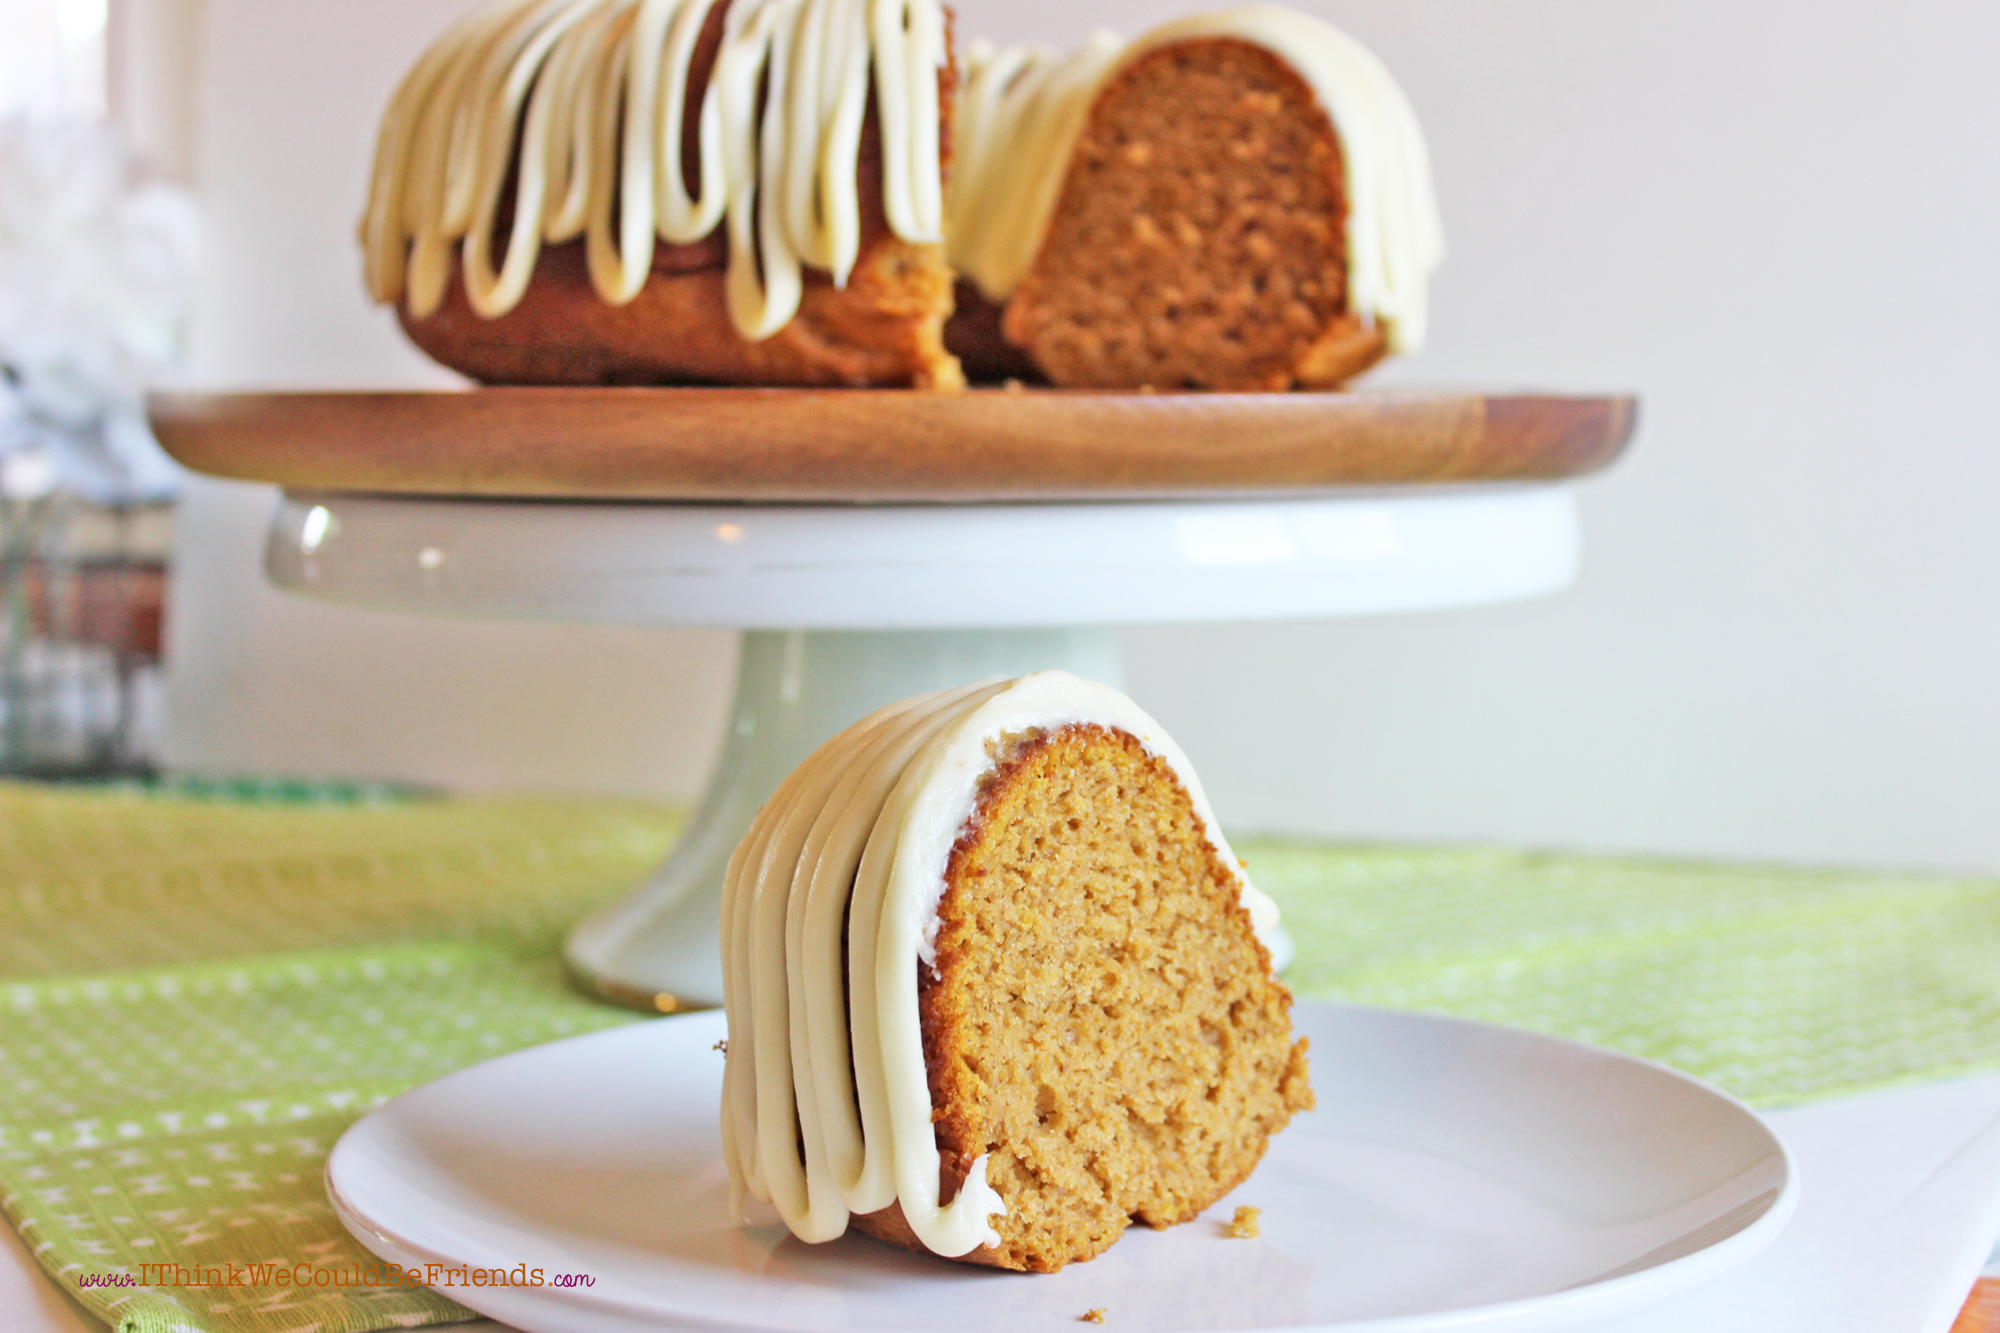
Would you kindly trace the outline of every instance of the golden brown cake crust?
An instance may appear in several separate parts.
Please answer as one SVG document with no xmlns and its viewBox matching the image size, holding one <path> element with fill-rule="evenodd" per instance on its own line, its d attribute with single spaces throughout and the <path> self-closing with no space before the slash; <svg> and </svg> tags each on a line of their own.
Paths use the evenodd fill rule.
<svg viewBox="0 0 2000 1333">
<path fill-rule="evenodd" d="M 905 243 L 891 232 L 883 211 L 879 122 L 871 92 L 856 162 L 862 246 L 846 287 L 836 288 L 826 273 L 808 268 L 798 313 L 768 339 L 752 342 L 739 335 L 729 317 L 726 290 L 727 246 L 723 228 L 688 246 L 657 243 L 651 276 L 631 302 L 617 307 L 601 299 L 590 281 L 582 241 L 544 249 L 520 304 L 494 320 L 474 313 L 456 274 L 438 310 L 418 319 L 399 303 L 398 318 L 407 335 L 430 357 L 482 383 L 529 385 L 671 384 L 700 383 L 818 386 L 956 388 L 965 383 L 956 359 L 945 349 L 943 326 L 952 309 L 952 278 L 939 246 Z M 682 145 L 690 193 L 700 191 L 697 115 L 721 41 L 727 2 L 710 11 L 690 69 Z M 947 64 L 939 71 L 941 131 L 947 168 L 957 73 L 947 10 Z M 511 226 L 511 209 L 503 208 L 495 229 L 503 237 Z"/>
<path fill-rule="evenodd" d="M 1239 882 L 1204 835 L 1189 798 L 1169 768 L 1127 733 L 1083 723 L 1020 740 L 984 785 L 973 824 L 952 852 L 941 906 L 936 972 L 920 968 L 919 995 L 944 1200 L 954 1196 L 977 1157 L 990 1153 L 985 1176 L 1009 1207 L 995 1223 L 1001 1243 L 964 1259 L 1013 1269 L 1047 1272 L 1103 1252 L 1133 1219 L 1157 1227 L 1188 1221 L 1248 1176 L 1273 1133 L 1312 1102 L 1303 1042 L 1291 1040 L 1289 992 L 1275 979 L 1240 901 Z M 894 1208 L 854 1221 L 865 1233 L 920 1248 Z"/>
<path fill-rule="evenodd" d="M 799 311 L 777 334 L 756 343 L 741 338 L 730 321 L 722 266 L 682 267 L 675 252 L 695 247 L 664 247 L 652 275 L 632 301 L 620 307 L 604 302 L 589 281 L 581 242 L 545 250 L 520 304 L 499 319 L 483 319 L 472 310 L 456 277 L 443 306 L 421 320 L 399 307 L 399 317 L 409 337 L 432 358 L 483 383 L 548 385 L 715 383 L 953 388 L 963 383 L 956 362 L 944 348 L 942 326 L 951 301 L 951 279 L 936 246 L 911 246 L 881 229 L 870 239 L 845 289 L 835 288 L 824 273 L 808 271 Z"/>
<path fill-rule="evenodd" d="M 1344 194 L 1340 141 L 1305 80 L 1280 56 L 1244 40 L 1217 37 L 1185 40 L 1145 53 L 1114 74 L 1097 96 L 1073 156 L 1045 241 L 1006 309 L 1003 333 L 1060 386 L 1268 390 L 1335 385 L 1365 370 L 1386 352 L 1384 339 L 1347 310 Z"/>
</svg>

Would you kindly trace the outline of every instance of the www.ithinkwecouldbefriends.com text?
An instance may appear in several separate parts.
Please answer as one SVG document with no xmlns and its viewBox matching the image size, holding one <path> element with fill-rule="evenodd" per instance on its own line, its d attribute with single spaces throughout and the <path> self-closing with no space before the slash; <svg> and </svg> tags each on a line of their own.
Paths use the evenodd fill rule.
<svg viewBox="0 0 2000 1333">
<path fill-rule="evenodd" d="M 321 1267 L 306 1263 L 284 1266 L 273 1264 L 182 1265 L 175 1263 L 138 1264 L 135 1272 L 85 1273 L 78 1279 L 81 1287 L 149 1287 L 204 1288 L 237 1287 L 324 1288 L 419 1286 L 438 1288 L 467 1287 L 593 1287 L 594 1279 L 586 1273 L 554 1273 L 522 1264 L 510 1269 L 485 1269 L 434 1263 L 409 1267 L 393 1263 Z"/>
</svg>

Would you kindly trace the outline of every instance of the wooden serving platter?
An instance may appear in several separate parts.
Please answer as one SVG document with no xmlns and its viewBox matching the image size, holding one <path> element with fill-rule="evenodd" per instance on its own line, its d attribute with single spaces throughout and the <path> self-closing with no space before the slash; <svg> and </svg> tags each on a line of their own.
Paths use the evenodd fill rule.
<svg viewBox="0 0 2000 1333">
<path fill-rule="evenodd" d="M 462 392 L 368 393 L 162 394 L 149 403 L 153 426 L 169 453 L 195 471 L 301 489 L 446 496 L 791 503 L 968 502 L 1243 497 L 1367 486 L 1563 479 L 1600 469 L 1619 455 L 1635 428 L 1636 401 L 1631 397 L 1412 392 L 1225 394 L 982 389 L 959 393 L 883 390 L 707 388 L 484 388 Z"/>
</svg>

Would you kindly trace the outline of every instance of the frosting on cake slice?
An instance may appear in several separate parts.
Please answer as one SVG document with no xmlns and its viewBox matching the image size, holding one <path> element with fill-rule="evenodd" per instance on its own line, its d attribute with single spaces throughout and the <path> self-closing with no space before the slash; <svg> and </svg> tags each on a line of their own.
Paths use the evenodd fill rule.
<svg viewBox="0 0 2000 1333">
<path fill-rule="evenodd" d="M 1157 724 L 1121 693 L 1060 671 L 920 696 L 873 713 L 813 753 L 766 804 L 730 862 L 722 914 L 729 1036 L 722 1130 L 738 1216 L 750 1197 L 769 1202 L 802 1240 L 829 1241 L 854 1223 L 885 1239 L 969 1261 L 1046 1272 L 1103 1251 L 1133 1218 L 1161 1226 L 1189 1219 L 1245 1177 L 1293 1111 L 1311 1104 L 1302 1043 L 1290 1038 L 1289 1000 L 1258 937 L 1276 926 L 1276 908 L 1243 875 L 1184 756 Z"/>
</svg>

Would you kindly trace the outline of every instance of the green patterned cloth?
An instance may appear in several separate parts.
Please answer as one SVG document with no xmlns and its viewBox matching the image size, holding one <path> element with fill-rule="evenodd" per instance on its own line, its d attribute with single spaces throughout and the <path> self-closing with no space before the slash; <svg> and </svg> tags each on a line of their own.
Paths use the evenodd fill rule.
<svg viewBox="0 0 2000 1333">
<path fill-rule="evenodd" d="M 1758 1106 L 1776 1106 L 2000 1066 L 2000 879 L 1622 859 L 1498 850 L 1335 849 L 1303 842 L 1239 842 L 1257 882 L 1278 899 L 1299 948 L 1287 980 L 1299 995 L 1440 1012 L 1555 1033 L 1657 1059 L 1703 1077 Z"/>
<path fill-rule="evenodd" d="M 333 1217 L 320 1180 L 331 1143 L 360 1113 L 425 1080 L 502 1052 L 631 1020 L 632 1015 L 588 1001 L 566 985 L 556 951 L 563 929 L 580 914 L 630 888 L 666 854 L 678 816 L 648 805 L 519 800 L 414 801 L 274 785 L 173 794 L 0 786 L 0 1205 L 30 1249 L 75 1298 L 122 1330 L 345 1333 L 464 1320 L 471 1312 L 423 1287 L 368 1285 L 370 1257 Z M 150 1285 L 87 1286 L 103 1275 Z M 301 1290 L 295 1276 L 328 1282 Z"/>
<path fill-rule="evenodd" d="M 115 793 L 0 786 L 0 1206 L 68 1291 L 122 1330 L 333 1333 L 449 1322 L 468 1312 L 428 1289 L 368 1283 L 370 1259 L 332 1217 L 319 1183 L 327 1149 L 365 1109 L 439 1073 L 524 1045 L 631 1020 L 568 989 L 555 959 L 563 926 L 640 878 L 670 845 L 676 817 L 653 807 L 603 802 L 422 800 L 275 788 Z M 1300 949 L 1290 980 L 1299 994 L 1449 1012 L 1563 1033 L 1670 1061 L 1766 1106 L 2000 1065 L 2000 880 L 1785 870 L 1484 851 L 1348 848 L 1247 838 L 1237 843 L 1258 882 L 1280 901 Z M 84 1285 L 101 1274 L 145 1276 L 151 1287 Z M 326 1285 L 277 1284 L 279 1269 Z M 187 1269 L 185 1285 L 151 1279 Z"/>
</svg>

